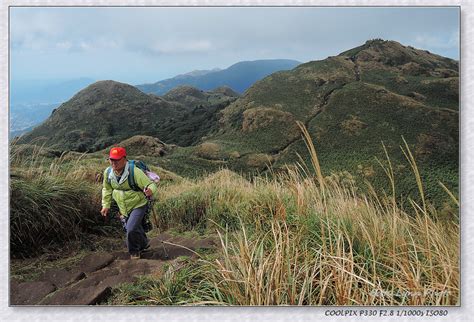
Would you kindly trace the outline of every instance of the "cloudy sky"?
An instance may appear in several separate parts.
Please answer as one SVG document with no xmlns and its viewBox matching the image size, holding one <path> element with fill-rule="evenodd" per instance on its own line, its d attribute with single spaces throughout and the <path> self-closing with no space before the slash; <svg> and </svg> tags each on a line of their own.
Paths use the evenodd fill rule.
<svg viewBox="0 0 474 322">
<path fill-rule="evenodd" d="M 459 59 L 459 9 L 455 7 L 407 7 L 403 8 L 349 7 L 324 8 L 320 7 L 267 7 L 261 8 L 223 7 L 219 8 L 201 7 L 195 8 L 173 7 L 122 8 L 104 7 L 61 8 L 55 7 L 11 7 L 10 12 L 10 68 L 12 80 L 67 79 L 86 77 L 97 79 L 111 79 L 132 84 L 153 82 L 198 69 L 226 68 L 239 61 L 262 59 L 293 59 L 303 62 L 322 59 L 360 45 L 369 39 L 378 38 L 393 40 L 455 59 Z"/>
</svg>

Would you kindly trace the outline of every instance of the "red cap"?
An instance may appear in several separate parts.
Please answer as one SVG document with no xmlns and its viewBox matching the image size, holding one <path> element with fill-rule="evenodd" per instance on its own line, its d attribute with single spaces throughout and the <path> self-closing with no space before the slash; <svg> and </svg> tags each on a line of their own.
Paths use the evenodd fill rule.
<svg viewBox="0 0 474 322">
<path fill-rule="evenodd" d="M 109 157 L 111 159 L 118 160 L 126 156 L 126 150 L 122 147 L 114 147 L 110 150 Z"/>
</svg>

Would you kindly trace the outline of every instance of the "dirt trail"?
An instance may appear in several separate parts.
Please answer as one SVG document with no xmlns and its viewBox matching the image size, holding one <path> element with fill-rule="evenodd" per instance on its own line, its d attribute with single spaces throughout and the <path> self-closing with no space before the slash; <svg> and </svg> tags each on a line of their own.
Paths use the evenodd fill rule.
<svg viewBox="0 0 474 322">
<path fill-rule="evenodd" d="M 35 281 L 25 282 L 19 282 L 12 279 L 10 283 L 10 305 L 91 305 L 103 302 L 111 295 L 112 288 L 121 283 L 129 283 L 135 281 L 139 275 L 150 275 L 159 276 L 165 263 L 173 260 L 180 256 L 196 256 L 194 251 L 198 249 L 215 249 L 218 244 L 216 239 L 212 238 L 199 239 L 180 237 L 176 237 L 166 233 L 162 233 L 156 237 L 150 239 L 150 248 L 142 254 L 141 259 L 131 261 L 126 250 L 109 253 L 93 253 L 87 256 L 75 266 L 68 269 L 59 269 L 53 268 L 46 271 Z"/>
</svg>

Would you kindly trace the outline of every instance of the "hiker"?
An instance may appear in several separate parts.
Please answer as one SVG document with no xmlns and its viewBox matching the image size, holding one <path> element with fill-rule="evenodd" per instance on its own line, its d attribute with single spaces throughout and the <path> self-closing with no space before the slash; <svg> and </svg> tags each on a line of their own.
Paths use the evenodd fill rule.
<svg viewBox="0 0 474 322">
<path fill-rule="evenodd" d="M 157 192 L 157 186 L 140 168 L 131 164 L 126 157 L 126 150 L 122 147 L 112 147 L 109 154 L 109 159 L 111 166 L 104 171 L 103 187 L 102 192 L 102 207 L 101 212 L 102 216 L 106 217 L 110 209 L 112 198 L 117 202 L 126 233 L 126 241 L 128 250 L 132 259 L 139 259 L 141 252 L 149 247 L 148 240 L 143 225 L 144 217 L 147 212 L 148 204 L 147 198 L 152 198 L 156 196 Z M 138 186 L 139 191 L 132 189 L 131 184 Z M 130 179 L 134 179 L 134 183 L 131 183 Z M 129 170 L 133 171 L 133 175 L 130 174 Z"/>
</svg>

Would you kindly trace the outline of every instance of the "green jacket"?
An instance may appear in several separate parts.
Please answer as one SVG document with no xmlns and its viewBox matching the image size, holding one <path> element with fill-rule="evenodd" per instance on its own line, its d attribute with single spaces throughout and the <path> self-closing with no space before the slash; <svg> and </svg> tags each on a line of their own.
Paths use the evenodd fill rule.
<svg viewBox="0 0 474 322">
<path fill-rule="evenodd" d="M 115 181 L 108 182 L 107 178 L 107 170 L 105 168 L 102 192 L 102 208 L 110 208 L 112 199 L 113 198 L 116 202 L 119 208 L 121 215 L 128 216 L 132 210 L 144 206 L 148 202 L 144 193 L 142 192 L 144 188 L 148 187 L 152 190 L 154 199 L 156 199 L 157 193 L 157 187 L 155 183 L 150 180 L 142 170 L 135 166 L 134 171 L 134 178 L 137 185 L 142 191 L 133 191 L 126 180 L 120 185 Z"/>
</svg>

